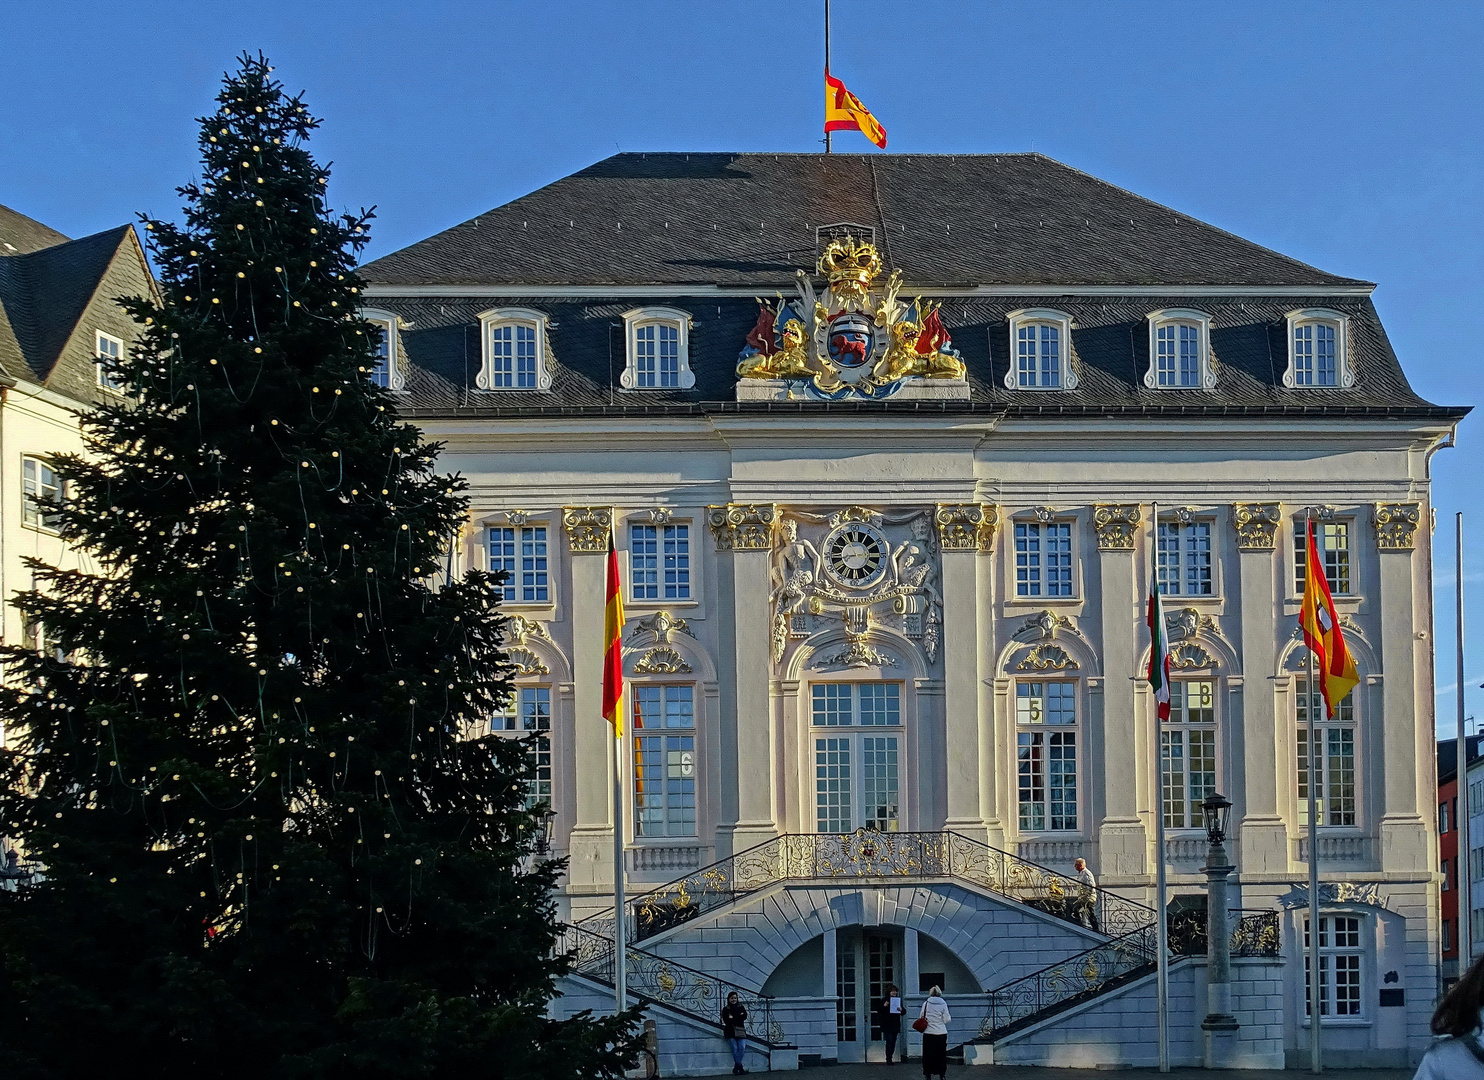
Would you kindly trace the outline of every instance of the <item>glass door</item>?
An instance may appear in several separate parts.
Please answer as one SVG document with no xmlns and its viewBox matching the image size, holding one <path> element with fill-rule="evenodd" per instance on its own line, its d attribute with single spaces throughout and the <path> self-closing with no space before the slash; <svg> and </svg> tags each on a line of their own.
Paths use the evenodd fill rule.
<svg viewBox="0 0 1484 1080">
<path fill-rule="evenodd" d="M 900 683 L 862 682 L 858 683 L 818 683 L 811 686 L 811 725 L 813 733 L 816 832 L 845 834 L 865 825 L 890 832 L 900 828 L 900 780 L 902 773 L 901 751 L 903 743 Z"/>
</svg>

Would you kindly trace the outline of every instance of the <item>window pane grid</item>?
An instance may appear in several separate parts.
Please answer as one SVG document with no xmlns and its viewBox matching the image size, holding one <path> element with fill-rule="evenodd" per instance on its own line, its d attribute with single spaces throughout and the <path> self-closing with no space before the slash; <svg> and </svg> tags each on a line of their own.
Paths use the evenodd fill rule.
<svg viewBox="0 0 1484 1080">
<path fill-rule="evenodd" d="M 863 824 L 885 831 L 895 831 L 898 827 L 898 740 L 894 737 L 863 737 L 861 754 L 864 803 L 863 808 Z"/>
<path fill-rule="evenodd" d="M 1314 692 L 1309 694 L 1307 678 L 1296 678 L 1295 685 L 1298 727 L 1296 735 L 1298 786 L 1298 818 L 1301 826 L 1308 826 L 1310 760 L 1307 725 L 1309 709 L 1314 709 L 1319 770 L 1315 795 L 1320 811 L 1320 826 L 1352 827 L 1357 823 L 1358 801 L 1356 786 L 1354 708 L 1351 696 L 1341 702 L 1333 721 L 1325 718 L 1325 707 L 1316 682 Z"/>
<path fill-rule="evenodd" d="M 507 733 L 513 735 L 535 735 L 527 748 L 532 770 L 526 781 L 528 807 L 543 803 L 550 805 L 552 798 L 552 756 L 549 732 L 551 716 L 550 687 L 540 686 L 526 686 L 517 689 L 505 709 L 490 718 L 491 733 Z"/>
<path fill-rule="evenodd" d="M 642 685 L 634 688 L 633 778 L 636 836 L 696 836 L 696 776 L 693 687 L 688 685 Z"/>
<path fill-rule="evenodd" d="M 1019 386 L 1031 388 L 1055 388 L 1061 386 L 1060 371 L 1060 328 L 1049 324 L 1033 323 L 1020 326 L 1017 332 L 1017 381 Z"/>
<path fill-rule="evenodd" d="M 1363 1015 L 1362 977 L 1363 973 L 1363 960 L 1359 917 L 1332 916 L 1319 919 L 1318 966 L 1321 1017 L 1359 1017 Z M 1309 931 L 1309 920 L 1305 917 L 1303 933 L 1305 956 L 1305 1016 L 1312 1016 L 1310 996 L 1310 970 L 1314 960 Z"/>
<path fill-rule="evenodd" d="M 816 763 L 816 831 L 823 833 L 844 833 L 852 831 L 850 767 L 850 740 L 846 738 L 815 739 Z"/>
<path fill-rule="evenodd" d="M 384 388 L 389 387 L 390 381 L 390 338 L 388 328 L 380 324 L 373 324 L 372 337 L 372 350 L 375 363 L 371 372 L 371 379 L 375 384 Z"/>
<path fill-rule="evenodd" d="M 47 528 L 55 528 L 59 522 L 55 508 L 61 503 L 61 488 L 55 472 L 48 464 L 36 458 L 23 458 L 23 522 Z"/>
<path fill-rule="evenodd" d="M 1198 326 L 1185 323 L 1169 323 L 1156 327 L 1156 384 L 1161 387 L 1179 388 L 1184 387 L 1198 387 L 1200 383 L 1200 330 Z"/>
<path fill-rule="evenodd" d="M 506 575 L 501 590 L 501 598 L 509 603 L 517 600 L 517 557 L 516 532 L 514 528 L 492 527 L 487 530 L 488 569 L 492 573 L 502 572 Z"/>
<path fill-rule="evenodd" d="M 526 602 L 545 602 L 549 600 L 549 586 L 547 544 L 547 531 L 545 526 L 521 528 L 521 601 Z"/>
<path fill-rule="evenodd" d="M 1077 829 L 1077 790 L 1076 735 L 1074 731 L 1020 730 L 1017 734 L 1019 814 L 1020 829 L 1027 831 Z M 1075 724 L 1075 682 L 1021 682 L 1016 686 L 1016 719 L 1022 727 L 1069 727 Z"/>
<path fill-rule="evenodd" d="M 1178 522 L 1160 522 L 1158 530 L 1158 568 L 1161 591 L 1167 595 L 1213 595 L 1211 523 L 1198 521 L 1186 523 Z"/>
<path fill-rule="evenodd" d="M 1015 523 L 1017 596 L 1068 597 L 1072 595 L 1071 523 Z"/>
<path fill-rule="evenodd" d="M 690 560 L 688 524 L 663 526 L 662 538 L 664 561 L 664 594 L 666 599 L 690 599 Z"/>
<path fill-rule="evenodd" d="M 1316 522 L 1314 528 L 1316 545 L 1331 592 L 1337 595 L 1351 593 L 1351 569 L 1348 522 Z M 1307 538 L 1303 519 L 1295 521 L 1294 533 L 1295 571 L 1295 592 L 1302 596 L 1306 583 Z"/>
<path fill-rule="evenodd" d="M 631 596 L 635 599 L 659 599 L 659 544 L 658 527 L 650 525 L 633 525 L 630 529 L 630 584 Z"/>
</svg>

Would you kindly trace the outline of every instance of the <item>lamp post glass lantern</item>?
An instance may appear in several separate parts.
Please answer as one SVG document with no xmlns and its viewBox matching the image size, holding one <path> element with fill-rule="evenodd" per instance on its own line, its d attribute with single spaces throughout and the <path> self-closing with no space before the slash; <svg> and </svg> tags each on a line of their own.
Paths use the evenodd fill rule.
<svg viewBox="0 0 1484 1080">
<path fill-rule="evenodd" d="M 1209 843 L 1213 846 L 1222 845 L 1228 834 L 1229 818 L 1232 802 L 1218 793 L 1212 793 L 1202 804 Z"/>
<path fill-rule="evenodd" d="M 1202 804 L 1206 829 L 1210 846 L 1206 862 L 1207 888 L 1207 982 L 1208 1012 L 1202 1024 L 1205 1035 L 1205 1064 L 1208 1069 L 1230 1067 L 1235 1047 L 1238 1024 L 1232 1014 L 1230 970 L 1230 943 L 1227 925 L 1228 903 L 1228 876 L 1235 868 L 1230 863 L 1224 844 L 1228 832 L 1231 801 L 1214 792 Z"/>
</svg>

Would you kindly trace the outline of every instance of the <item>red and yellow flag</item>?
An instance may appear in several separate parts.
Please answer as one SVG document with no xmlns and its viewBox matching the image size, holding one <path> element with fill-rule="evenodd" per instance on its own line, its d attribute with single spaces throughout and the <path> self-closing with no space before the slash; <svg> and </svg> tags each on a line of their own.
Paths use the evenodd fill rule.
<svg viewBox="0 0 1484 1080">
<path fill-rule="evenodd" d="M 1356 666 L 1345 642 L 1315 539 L 1312 521 L 1308 528 L 1304 595 L 1300 615 L 1300 622 L 1305 642 L 1313 654 L 1328 717 L 1332 719 L 1339 704 L 1359 682 Z"/>
<path fill-rule="evenodd" d="M 621 650 L 621 638 L 624 620 L 617 555 L 613 535 L 610 529 L 606 582 L 606 606 L 604 630 L 603 691 L 603 715 L 613 726 L 615 739 L 623 736 L 623 684 Z"/>
<path fill-rule="evenodd" d="M 857 130 L 880 148 L 885 149 L 887 145 L 887 134 L 885 129 L 855 95 L 849 92 L 842 82 L 825 71 L 826 94 L 824 131 L 829 132 L 840 130 Z"/>
</svg>

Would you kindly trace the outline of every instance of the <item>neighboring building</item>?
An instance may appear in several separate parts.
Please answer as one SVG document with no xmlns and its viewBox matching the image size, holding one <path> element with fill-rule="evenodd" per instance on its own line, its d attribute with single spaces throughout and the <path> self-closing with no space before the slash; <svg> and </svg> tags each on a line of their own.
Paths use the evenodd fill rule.
<svg viewBox="0 0 1484 1080">
<path fill-rule="evenodd" d="M 553 848 L 571 858 L 561 898 L 580 960 L 555 1008 L 603 1007 L 611 972 L 614 752 L 622 768 L 632 990 L 652 1002 L 667 1074 L 729 1069 L 710 1002 L 738 988 L 773 1064 L 880 1056 L 871 1004 L 895 981 L 914 1007 L 930 983 L 947 990 L 967 1060 L 1057 1065 L 1153 1062 L 1153 808 L 1162 791 L 1167 864 L 1178 910 L 1204 920 L 1200 802 L 1216 789 L 1231 797 L 1238 931 L 1236 1064 L 1272 1066 L 1306 1058 L 1305 933 L 1308 858 L 1305 652 L 1294 630 L 1302 588 L 1301 526 L 1312 512 L 1361 684 L 1334 718 L 1323 717 L 1320 966 L 1328 1063 L 1402 1065 L 1423 1052 L 1438 981 L 1440 880 L 1435 829 L 1429 461 L 1468 410 L 1430 404 L 1411 391 L 1363 282 L 1322 272 L 1037 155 L 949 155 L 621 154 L 366 266 L 368 315 L 382 326 L 380 377 L 471 485 L 473 508 L 460 559 L 503 572 L 518 690 L 494 732 L 532 735 L 538 770 L 531 795 L 554 809 Z M 599 705 L 604 566 L 610 526 L 624 571 L 628 730 L 617 752 Z M 1145 679 L 1147 581 L 1156 568 L 1165 588 L 1175 673 L 1172 718 L 1159 724 Z M 1182 958 L 1172 969 L 1176 1061 L 1200 1060 L 1205 961 Z M 1103 888 L 1083 893 L 1064 876 L 1083 855 Z"/>
<path fill-rule="evenodd" d="M 1457 739 L 1437 741 L 1439 866 L 1441 878 L 1440 944 L 1441 964 L 1440 972 L 1441 990 L 1445 991 L 1456 981 L 1460 973 L 1458 961 L 1461 938 L 1458 917 L 1460 860 L 1458 851 L 1459 833 L 1459 803 L 1457 783 Z M 1480 756 L 1484 736 L 1468 736 L 1468 768 L 1471 774 Z M 1484 839 L 1471 832 L 1471 846 L 1477 849 L 1484 846 Z M 1484 942 L 1476 942 L 1475 954 Z"/>
<path fill-rule="evenodd" d="M 30 555 L 64 567 L 70 558 L 51 524 L 47 505 L 64 497 L 50 463 L 55 454 L 83 450 L 78 420 L 82 412 L 119 393 L 98 361 L 102 355 L 120 356 L 135 339 L 135 326 L 116 302 L 117 297 L 153 294 L 155 286 L 137 236 L 130 224 L 76 240 L 6 207 L 0 205 L 0 597 L 0 638 L 10 644 L 26 642 L 45 647 L 9 600 L 31 586 L 31 575 L 23 560 Z"/>
<path fill-rule="evenodd" d="M 1467 860 L 1470 876 L 1470 898 L 1472 938 L 1472 955 L 1476 957 L 1484 951 L 1484 751 L 1472 748 L 1466 768 L 1466 775 L 1469 819 L 1469 841 L 1470 853 Z M 1484 736 L 1470 736 L 1471 742 L 1478 737 L 1484 745 Z M 1457 839 L 1455 835 L 1454 842 L 1456 849 Z"/>
</svg>

